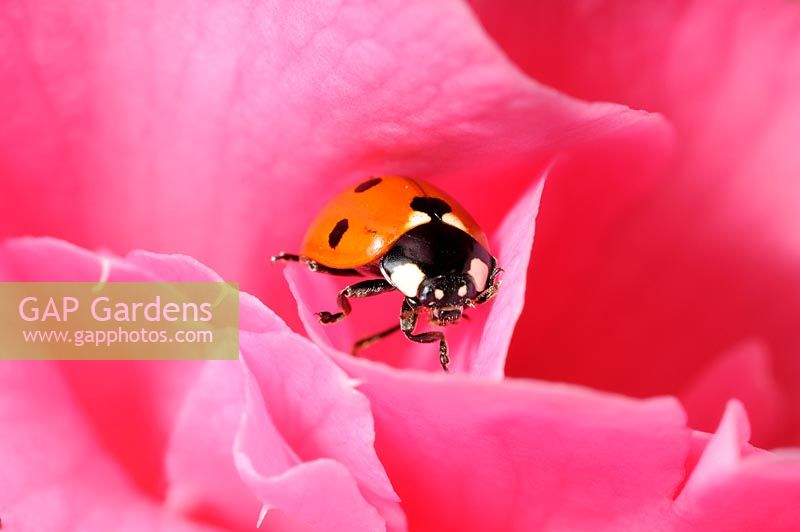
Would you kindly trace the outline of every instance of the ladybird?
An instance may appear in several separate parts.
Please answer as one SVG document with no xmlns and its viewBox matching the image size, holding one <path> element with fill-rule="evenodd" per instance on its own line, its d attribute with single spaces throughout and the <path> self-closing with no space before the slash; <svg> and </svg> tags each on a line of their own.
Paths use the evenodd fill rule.
<svg viewBox="0 0 800 532">
<path fill-rule="evenodd" d="M 500 269 L 490 251 L 486 235 L 470 214 L 445 192 L 419 179 L 396 176 L 383 176 L 371 178 L 341 193 L 323 208 L 309 228 L 299 254 L 279 253 L 271 261 L 292 261 L 304 263 L 313 271 L 337 275 L 374 277 L 348 286 L 337 295 L 338 312 L 320 312 L 316 315 L 323 324 L 337 323 L 351 313 L 350 299 L 367 297 L 397 290 L 404 295 L 399 324 L 354 343 L 353 353 L 399 330 L 411 341 L 422 343 L 438 342 L 440 363 L 446 372 L 449 364 L 448 349 L 444 333 L 439 331 L 414 333 L 420 315 L 426 314 L 434 325 L 445 326 L 459 322 L 466 307 L 474 307 L 490 300 L 498 291 Z"/>
</svg>

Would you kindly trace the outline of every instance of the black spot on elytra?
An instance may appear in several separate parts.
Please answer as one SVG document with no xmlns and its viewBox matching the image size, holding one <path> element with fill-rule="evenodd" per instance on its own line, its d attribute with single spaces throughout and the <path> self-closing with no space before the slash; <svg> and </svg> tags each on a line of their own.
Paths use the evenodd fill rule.
<svg viewBox="0 0 800 532">
<path fill-rule="evenodd" d="M 328 239 L 329 244 L 331 248 L 335 249 L 340 242 L 343 236 L 349 227 L 349 223 L 347 219 L 341 219 L 335 226 L 330 233 Z"/>
<path fill-rule="evenodd" d="M 444 214 L 452 212 L 452 208 L 444 201 L 438 198 L 430 197 L 415 197 L 410 204 L 411 208 L 415 211 L 423 212 L 434 218 L 442 218 Z"/>
<path fill-rule="evenodd" d="M 358 185 L 355 189 L 355 193 L 360 193 L 364 192 L 377 185 L 382 181 L 382 178 L 372 178 Z"/>
</svg>

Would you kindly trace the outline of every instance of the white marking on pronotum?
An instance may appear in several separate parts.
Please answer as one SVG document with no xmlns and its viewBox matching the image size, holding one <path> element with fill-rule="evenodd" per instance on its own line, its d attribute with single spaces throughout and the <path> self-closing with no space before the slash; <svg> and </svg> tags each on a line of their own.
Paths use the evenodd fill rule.
<svg viewBox="0 0 800 532">
<path fill-rule="evenodd" d="M 425 275 L 416 264 L 408 263 L 399 266 L 392 271 L 390 278 L 391 283 L 405 295 L 408 297 L 416 297 L 420 285 L 424 279 Z"/>
<path fill-rule="evenodd" d="M 443 290 L 437 288 L 437 289 L 434 290 L 434 295 L 437 300 L 440 300 L 444 298 L 444 294 L 445 295 Z"/>
<path fill-rule="evenodd" d="M 473 258 L 470 264 L 470 268 L 468 273 L 472 278 L 475 286 L 478 291 L 484 290 L 487 288 L 486 284 L 488 279 L 489 271 L 488 265 L 478 258 Z"/>
<path fill-rule="evenodd" d="M 466 284 L 459 286 L 458 292 L 457 292 L 460 297 L 462 297 L 466 296 L 467 292 L 467 286 Z"/>
<path fill-rule="evenodd" d="M 467 232 L 467 228 L 459 218 L 451 212 L 443 214 L 442 220 L 446 223 L 450 225 L 458 228 L 466 232 Z"/>
<path fill-rule="evenodd" d="M 413 228 L 422 225 L 431 221 L 431 217 L 426 213 L 419 211 L 413 211 L 409 216 L 406 226 L 407 229 Z"/>
</svg>

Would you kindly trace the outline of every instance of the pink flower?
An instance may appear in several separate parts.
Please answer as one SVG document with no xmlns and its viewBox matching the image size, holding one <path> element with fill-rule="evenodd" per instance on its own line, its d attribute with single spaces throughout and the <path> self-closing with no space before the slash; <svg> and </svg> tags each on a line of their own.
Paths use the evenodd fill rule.
<svg viewBox="0 0 800 532">
<path fill-rule="evenodd" d="M 797 66 L 800 61 L 796 27 L 800 14 L 797 3 L 774 1 L 730 3 L 716 0 L 708 2 L 594 2 L 566 9 L 561 2 L 474 2 L 481 21 L 511 59 L 529 75 L 569 94 L 590 100 L 614 101 L 664 114 L 676 130 L 677 156 L 656 185 L 630 198 L 628 176 L 599 171 L 585 172 L 581 188 L 550 182 L 538 221 L 535 267 L 530 270 L 524 334 L 516 336 L 510 352 L 508 374 L 569 381 L 636 396 L 666 393 L 692 397 L 686 404 L 697 428 L 712 430 L 727 398 L 739 390 L 754 421 L 754 441 L 766 446 L 800 443 L 800 366 L 798 362 L 800 299 L 799 257 L 800 153 L 793 147 L 800 131 Z M 760 346 L 743 358 L 740 347 L 747 343 Z"/>
<path fill-rule="evenodd" d="M 10 1 L 0 8 L 0 42 L 6 62 L 0 73 L 0 236 L 49 235 L 104 252 L 92 253 L 57 239 L 11 238 L 0 247 L 0 280 L 97 280 L 108 265 L 111 280 L 220 280 L 193 258 L 134 251 L 139 248 L 192 255 L 261 298 L 242 296 L 240 362 L 0 363 L 0 456 L 6 465 L 0 485 L 0 521 L 10 530 L 253 529 L 263 507 L 268 530 L 792 530 L 797 527 L 800 465 L 794 451 L 764 451 L 748 446 L 750 410 L 758 443 L 797 442 L 797 335 L 795 185 L 789 178 L 800 164 L 786 140 L 799 123 L 791 23 L 800 17 L 795 5 L 771 4 L 742 14 L 707 2 L 659 17 L 606 3 L 570 9 L 557 2 L 529 7 L 419 2 L 332 5 L 308 2 L 99 4 L 81 1 L 55 6 Z M 424 176 L 457 196 L 485 227 L 506 274 L 498 299 L 451 332 L 454 375 L 442 375 L 431 349 L 395 339 L 371 348 L 361 360 L 342 353 L 356 336 L 390 324 L 397 317 L 398 300 L 358 302 L 355 314 L 340 325 L 322 328 L 310 313 L 330 306 L 338 282 L 297 267 L 270 268 L 264 259 L 276 250 L 295 250 L 310 218 L 331 195 L 359 178 L 386 172 Z M 635 399 L 566 384 L 502 378 L 510 342 L 509 374 L 575 382 L 635 396 L 679 395 L 689 415 L 673 397 Z M 614 104 L 589 104 L 546 88 L 533 78 L 589 100 L 603 99 L 664 112 L 664 117 Z M 590 54 L 569 49 L 582 37 L 594 45 Z M 480 21 L 522 71 L 515 67 L 480 27 Z M 771 113 L 757 113 L 752 103 L 770 102 Z M 722 26 L 737 39 L 707 32 Z M 516 25 L 535 20 L 539 31 Z"/>
</svg>

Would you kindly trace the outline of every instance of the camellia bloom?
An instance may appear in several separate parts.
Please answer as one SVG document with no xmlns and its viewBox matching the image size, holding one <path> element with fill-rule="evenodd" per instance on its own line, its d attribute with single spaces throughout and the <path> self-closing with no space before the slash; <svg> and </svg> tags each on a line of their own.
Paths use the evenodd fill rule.
<svg viewBox="0 0 800 532">
<path fill-rule="evenodd" d="M 751 448 L 748 409 L 758 438 L 765 443 L 796 443 L 797 321 L 797 258 L 792 175 L 800 166 L 786 139 L 799 122 L 796 71 L 770 61 L 800 62 L 790 31 L 800 18 L 796 4 L 758 5 L 759 25 L 710 2 L 658 9 L 675 16 L 657 18 L 641 6 L 539 4 L 530 12 L 495 3 L 425 2 L 98 3 L 86 0 L 51 6 L 15 0 L 1 5 L 0 237 L 0 281 L 240 281 L 245 291 L 241 301 L 240 361 L 0 362 L 1 523 L 9 530 L 253 530 L 260 517 L 266 530 L 796 530 L 800 521 L 800 462 L 795 451 Z M 331 196 L 367 175 L 420 175 L 456 196 L 485 228 L 505 274 L 499 296 L 449 333 L 453 375 L 442 375 L 434 350 L 396 338 L 371 347 L 358 360 L 345 353 L 354 339 L 397 320 L 398 298 L 356 302 L 354 315 L 336 326 L 321 327 L 311 313 L 331 307 L 340 281 L 296 267 L 269 267 L 269 254 L 297 249 L 308 222 Z M 633 398 L 529 377 L 567 380 L 644 398 Z M 588 54 L 570 48 L 579 35 L 599 44 Z M 775 106 L 764 121 L 755 120 L 751 102 Z M 706 31 L 722 19 L 739 39 Z M 536 78 L 585 99 L 620 103 L 587 103 L 541 85 Z M 528 20 L 542 26 L 535 35 L 517 23 Z M 752 142 L 727 143 L 736 131 Z M 621 104 L 664 112 L 664 116 L 630 109 Z M 766 197 L 780 208 L 763 211 Z"/>
<path fill-rule="evenodd" d="M 599 2 L 566 8 L 559 2 L 474 1 L 475 8 L 486 28 L 518 66 L 537 79 L 579 98 L 617 102 L 662 113 L 675 128 L 677 150 L 663 178 L 625 211 L 617 207 L 627 197 L 613 181 L 589 171 L 583 188 L 555 185 L 546 192 L 554 203 L 581 208 L 583 216 L 563 224 L 561 210 L 549 212 L 546 200 L 538 223 L 536 268 L 531 268 L 525 319 L 528 334 L 517 335 L 510 354 L 509 373 L 575 382 L 637 396 L 670 393 L 683 397 L 695 427 L 713 430 L 728 396 L 741 396 L 753 418 L 755 442 L 768 446 L 800 443 L 800 344 L 796 324 L 800 316 L 799 231 L 800 185 L 797 179 L 800 155 L 792 146 L 800 131 L 797 66 L 800 56 L 797 26 L 800 15 L 796 3 L 782 1 L 744 2 Z"/>
</svg>

